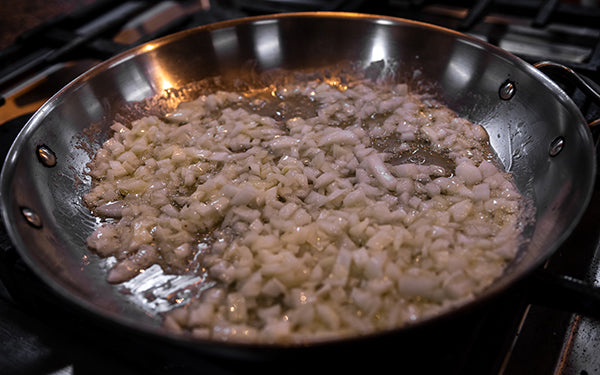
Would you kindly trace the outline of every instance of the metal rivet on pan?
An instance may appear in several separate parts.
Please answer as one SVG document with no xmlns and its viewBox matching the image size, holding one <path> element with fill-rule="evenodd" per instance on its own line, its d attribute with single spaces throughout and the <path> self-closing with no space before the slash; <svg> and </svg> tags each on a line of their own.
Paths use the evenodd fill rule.
<svg viewBox="0 0 600 375">
<path fill-rule="evenodd" d="M 39 215 L 29 208 L 25 207 L 21 207 L 21 211 L 26 220 L 30 225 L 34 227 L 39 228 L 43 225 L 40 218 Z"/>
<path fill-rule="evenodd" d="M 509 100 L 513 97 L 516 92 L 516 87 L 515 83 L 509 80 L 507 80 L 500 86 L 499 93 L 499 97 L 503 100 Z"/>
<path fill-rule="evenodd" d="M 42 145 L 37 148 L 36 152 L 38 159 L 41 163 L 47 167 L 51 167 L 55 166 L 57 161 L 56 156 L 52 150 L 47 146 L 46 145 Z"/>
<path fill-rule="evenodd" d="M 564 138 L 560 136 L 559 136 L 551 142 L 549 152 L 550 156 L 555 156 L 559 154 L 562 150 L 564 146 Z"/>
</svg>

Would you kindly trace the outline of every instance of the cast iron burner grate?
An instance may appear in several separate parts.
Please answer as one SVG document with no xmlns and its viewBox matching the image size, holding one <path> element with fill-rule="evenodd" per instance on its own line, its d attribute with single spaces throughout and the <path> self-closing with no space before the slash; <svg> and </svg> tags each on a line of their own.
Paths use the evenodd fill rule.
<svg viewBox="0 0 600 375">
<path fill-rule="evenodd" d="M 284 369 L 299 373 L 328 371 L 369 372 L 401 366 L 408 372 L 460 374 L 519 374 L 524 373 L 591 374 L 600 367 L 600 328 L 597 321 L 576 314 L 534 304 L 538 292 L 547 291 L 552 285 L 525 280 L 488 305 L 454 320 L 428 336 L 416 337 L 408 342 L 391 338 L 357 353 L 343 349 L 338 353 L 324 353 L 310 362 L 304 357 L 275 360 L 268 363 L 257 361 L 230 361 L 193 354 L 160 345 L 159 349 L 144 337 L 119 334 L 115 327 L 100 325 L 66 306 L 41 284 L 17 255 L 4 230 L 0 227 L 0 340 L 0 373 L 75 374 L 125 373 L 132 374 L 169 374 L 192 373 L 231 374 L 251 371 L 280 372 Z M 101 0 L 75 13 L 59 17 L 25 33 L 11 46 L 0 52 L 0 156 L 3 161 L 13 139 L 29 117 L 34 106 L 47 98 L 88 66 L 141 43 L 183 29 L 232 18 L 276 12 L 321 10 L 354 11 L 402 17 L 431 23 L 468 33 L 513 52 L 528 61 L 554 60 L 568 65 L 594 82 L 600 82 L 600 10 L 552 0 L 492 0 L 466 1 L 393 0 L 378 2 L 354 0 L 322 0 L 132 1 Z M 600 193 L 598 183 L 590 206 L 579 227 L 545 266 L 549 271 L 594 283 L 597 278 L 600 237 L 596 228 L 600 218 Z M 574 88 L 567 87 L 590 122 L 600 117 L 599 108 Z M 3 111 L 10 105 L 18 110 L 7 117 Z M 330 361 L 329 354 L 337 355 L 338 362 Z M 74 63 L 79 69 L 67 69 Z"/>
</svg>

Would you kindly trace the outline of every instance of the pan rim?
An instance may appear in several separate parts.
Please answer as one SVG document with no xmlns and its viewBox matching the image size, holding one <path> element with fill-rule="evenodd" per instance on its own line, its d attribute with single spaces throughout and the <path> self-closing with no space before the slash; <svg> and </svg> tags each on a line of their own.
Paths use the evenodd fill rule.
<svg viewBox="0 0 600 375">
<path fill-rule="evenodd" d="M 69 83 L 55 94 L 31 117 L 10 148 L 0 176 L 0 197 L 2 218 L 7 232 L 17 251 L 29 268 L 60 296 L 85 311 L 106 321 L 150 334 L 155 337 L 168 339 L 178 343 L 182 342 L 194 346 L 207 344 L 248 349 L 306 348 L 307 344 L 270 344 L 238 342 L 222 342 L 215 340 L 193 338 L 171 333 L 159 327 L 152 329 L 146 324 L 139 324 L 128 317 L 108 314 L 104 311 L 97 309 L 93 303 L 70 293 L 49 275 L 37 272 L 36 261 L 28 255 L 28 251 L 24 251 L 25 244 L 11 221 L 15 219 L 8 208 L 10 206 L 8 190 L 12 178 L 14 164 L 24 141 L 42 122 L 43 118 L 70 92 L 98 74 L 150 50 L 183 38 L 189 35 L 264 21 L 297 18 L 319 18 L 368 21 L 373 22 L 388 22 L 392 25 L 406 25 L 449 34 L 460 40 L 491 52 L 496 56 L 508 60 L 547 86 L 570 111 L 578 115 L 584 124 L 585 119 L 569 96 L 544 74 L 522 60 L 506 51 L 471 36 L 446 28 L 421 22 L 394 17 L 346 12 L 299 12 L 249 17 L 219 22 L 181 31 L 143 44 L 123 52 L 93 67 Z M 416 329 L 431 322 L 448 318 L 453 313 L 459 313 L 486 301 L 506 289 L 508 285 L 492 293 L 488 293 L 459 307 L 432 317 L 421 319 L 416 323 L 381 332 L 376 332 L 365 335 L 309 342 L 309 346 L 320 346 L 364 338 L 368 339 L 401 331 Z M 550 256 L 570 234 L 580 220 L 590 202 L 594 184 L 592 183 L 586 193 L 586 200 L 576 218 L 563 233 L 552 250 L 546 252 L 546 256 L 538 261 L 538 265 Z M 595 153 L 592 153 L 594 174 L 596 169 Z M 590 128 L 585 128 L 591 137 Z"/>
</svg>

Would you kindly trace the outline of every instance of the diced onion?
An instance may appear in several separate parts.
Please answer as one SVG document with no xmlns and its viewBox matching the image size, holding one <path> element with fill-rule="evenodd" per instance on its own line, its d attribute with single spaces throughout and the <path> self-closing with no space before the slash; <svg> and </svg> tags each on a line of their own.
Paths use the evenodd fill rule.
<svg viewBox="0 0 600 375">
<path fill-rule="evenodd" d="M 171 273 L 203 272 L 210 286 L 184 306 L 165 314 L 164 327 L 170 330 L 206 339 L 271 343 L 307 342 L 391 329 L 444 311 L 471 299 L 494 281 L 514 256 L 519 245 L 523 200 L 510 178 L 488 155 L 492 155 L 484 129 L 463 119 L 430 98 L 411 93 L 406 84 L 388 85 L 367 80 L 345 81 L 326 79 L 292 82 L 273 87 L 272 93 L 214 91 L 185 104 L 162 119 L 150 116 L 125 125 L 116 122 L 112 127 L 114 134 L 97 153 L 88 170 L 94 184 L 83 200 L 93 213 L 108 219 L 87 239 L 88 246 L 102 257 L 115 257 L 116 263 L 107 276 L 109 282 L 121 283 L 156 263 Z M 456 165 L 455 171 L 432 164 L 413 164 L 405 156 L 417 141 L 446 156 Z M 373 139 L 397 139 L 397 148 L 375 149 Z M 296 100 L 315 108 L 299 108 L 286 118 L 286 108 L 293 108 Z M 266 115 L 263 109 L 272 107 L 278 112 Z"/>
</svg>

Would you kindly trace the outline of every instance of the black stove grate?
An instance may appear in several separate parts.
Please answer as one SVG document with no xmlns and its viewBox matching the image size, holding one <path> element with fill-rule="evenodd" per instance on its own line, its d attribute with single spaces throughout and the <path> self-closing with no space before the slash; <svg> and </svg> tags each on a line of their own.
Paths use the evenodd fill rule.
<svg viewBox="0 0 600 375">
<path fill-rule="evenodd" d="M 600 353 L 600 329 L 594 321 L 569 312 L 532 304 L 538 291 L 528 279 L 516 285 L 505 295 L 444 325 L 435 335 L 418 337 L 407 343 L 392 338 L 360 352 L 345 351 L 334 353 L 338 362 L 323 363 L 328 357 L 284 359 L 267 362 L 231 361 L 190 353 L 166 346 L 157 346 L 144 338 L 118 334 L 114 327 L 107 327 L 72 311 L 43 286 L 18 257 L 4 230 L 0 229 L 0 373 L 75 374 L 125 373 L 132 374 L 167 374 L 194 373 L 234 374 L 247 371 L 280 372 L 284 368 L 290 372 L 325 371 L 374 371 L 401 366 L 409 372 L 457 374 L 593 373 L 598 364 L 591 357 Z M 552 0 L 495 0 L 463 1 L 393 0 L 378 2 L 354 0 L 318 0 L 138 1 L 102 0 L 73 14 L 62 16 L 25 33 L 15 43 L 0 53 L 0 114 L 9 96 L 19 92 L 25 81 L 54 66 L 76 60 L 100 61 L 141 43 L 183 29 L 232 18 L 276 12 L 321 10 L 352 11 L 397 16 L 436 24 L 469 33 L 501 47 L 513 46 L 516 54 L 530 62 L 550 59 L 567 64 L 594 82 L 600 82 L 600 10 Z M 597 186 L 591 205 L 576 232 L 547 264 L 547 270 L 593 282 L 598 264 L 600 239 L 595 226 L 600 218 L 600 190 Z M 4 122 L 0 127 L 0 161 L 4 159 L 13 139 L 30 116 L 30 112 Z M 600 118 L 599 108 L 577 90 L 571 90 L 575 100 L 590 121 Z M 580 342 L 588 337 L 590 347 L 568 346 L 565 342 Z M 520 48 L 524 43 L 534 43 L 535 49 Z M 548 47 L 566 47 L 566 52 Z"/>
</svg>

